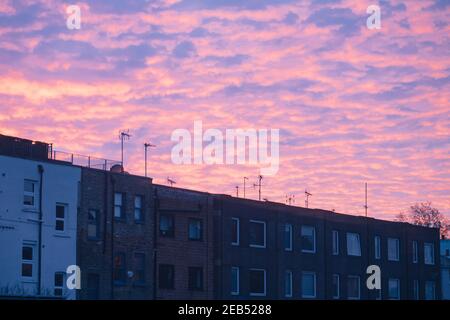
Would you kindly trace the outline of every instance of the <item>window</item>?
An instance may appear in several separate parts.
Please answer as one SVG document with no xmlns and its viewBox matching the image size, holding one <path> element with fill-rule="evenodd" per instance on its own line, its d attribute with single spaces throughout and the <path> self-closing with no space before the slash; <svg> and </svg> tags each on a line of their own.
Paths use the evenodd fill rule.
<svg viewBox="0 0 450 320">
<path fill-rule="evenodd" d="M 334 255 L 338 255 L 339 253 L 339 232 L 337 230 L 333 230 L 332 233 L 332 254 Z"/>
<path fill-rule="evenodd" d="M 64 278 L 64 273 L 62 272 L 56 272 L 54 276 L 54 296 L 63 296 Z"/>
<path fill-rule="evenodd" d="M 188 270 L 189 279 L 188 280 L 188 284 L 189 290 L 198 291 L 202 291 L 203 289 L 203 268 L 199 267 L 189 267 Z"/>
<path fill-rule="evenodd" d="M 98 240 L 99 236 L 99 212 L 100 211 L 91 209 L 89 210 L 88 211 L 88 224 L 87 231 L 88 239 Z"/>
<path fill-rule="evenodd" d="M 122 193 L 115 193 L 114 196 L 114 217 L 117 219 L 124 219 L 123 200 L 124 197 Z"/>
<path fill-rule="evenodd" d="M 414 280 L 413 283 L 413 299 L 415 300 L 419 300 L 419 282 L 418 280 Z"/>
<path fill-rule="evenodd" d="M 388 282 L 388 295 L 389 299 L 396 300 L 400 299 L 400 280 L 398 279 L 389 279 Z"/>
<path fill-rule="evenodd" d="M 63 204 L 56 204 L 56 215 L 55 226 L 55 230 L 60 231 L 64 231 L 65 229 L 65 219 L 67 215 L 67 205 Z"/>
<path fill-rule="evenodd" d="M 413 263 L 418 263 L 418 245 L 417 241 L 413 241 L 412 244 L 412 259 Z"/>
<path fill-rule="evenodd" d="M 375 236 L 374 241 L 374 255 L 375 259 L 381 259 L 381 237 L 379 236 Z"/>
<path fill-rule="evenodd" d="M 134 218 L 135 222 L 140 223 L 141 223 L 144 221 L 143 208 L 143 197 L 141 196 L 135 196 L 134 201 Z"/>
<path fill-rule="evenodd" d="M 285 224 L 284 229 L 284 247 L 285 251 L 292 251 L 292 225 L 290 224 Z"/>
<path fill-rule="evenodd" d="M 435 295 L 435 282 L 433 281 L 426 281 L 425 284 L 425 300 L 435 300 L 436 296 Z"/>
<path fill-rule="evenodd" d="M 99 299 L 99 290 L 100 278 L 98 274 L 90 273 L 89 272 L 87 279 L 87 299 L 90 300 L 95 300 Z"/>
<path fill-rule="evenodd" d="M 348 233 L 346 234 L 347 240 L 347 255 L 352 256 L 361 256 L 360 236 L 356 233 Z"/>
<path fill-rule="evenodd" d="M 249 282 L 250 295 L 253 296 L 265 296 L 266 294 L 266 271 L 262 269 L 250 269 L 249 277 L 250 283 Z"/>
<path fill-rule="evenodd" d="M 191 218 L 190 220 L 189 218 L 189 226 L 188 228 L 189 240 L 198 240 L 198 241 L 202 240 L 202 220 L 198 219 Z"/>
<path fill-rule="evenodd" d="M 232 267 L 231 270 L 231 294 L 234 295 L 239 295 L 240 290 L 240 286 L 239 284 L 240 282 L 239 267 Z"/>
<path fill-rule="evenodd" d="M 24 244 L 22 248 L 22 268 L 21 273 L 22 277 L 33 278 L 35 275 L 34 269 L 35 259 L 34 255 L 35 251 L 35 245 L 28 244 Z"/>
<path fill-rule="evenodd" d="M 305 298 L 315 298 L 316 296 L 316 274 L 313 272 L 302 272 L 302 281 L 301 285 L 302 291 L 302 297 Z"/>
<path fill-rule="evenodd" d="M 254 220 L 250 220 L 250 228 L 249 232 L 250 236 L 250 247 L 261 248 L 265 248 L 266 246 L 266 223 L 263 221 Z"/>
<path fill-rule="evenodd" d="M 232 218 L 232 239 L 231 244 L 236 246 L 239 245 L 240 241 L 240 222 L 239 218 Z"/>
<path fill-rule="evenodd" d="M 126 283 L 126 258 L 124 253 L 118 253 L 114 256 L 113 277 L 115 286 L 116 285 L 122 285 Z"/>
<path fill-rule="evenodd" d="M 159 288 L 162 289 L 174 289 L 174 274 L 175 270 L 173 265 L 172 265 L 163 264 L 159 265 Z"/>
<path fill-rule="evenodd" d="M 360 278 L 359 276 L 349 275 L 347 281 L 347 297 L 349 300 L 353 300 L 360 299 Z"/>
<path fill-rule="evenodd" d="M 391 261 L 399 261 L 400 257 L 399 250 L 399 239 L 393 238 L 388 238 L 388 260 Z"/>
<path fill-rule="evenodd" d="M 36 190 L 37 182 L 30 180 L 24 180 L 24 193 L 23 204 L 26 206 L 35 207 L 36 203 L 35 200 L 36 194 Z"/>
<path fill-rule="evenodd" d="M 292 271 L 288 270 L 286 270 L 285 273 L 284 289 L 285 297 L 292 297 L 292 290 L 293 292 L 292 283 Z"/>
<path fill-rule="evenodd" d="M 340 278 L 338 274 L 333 274 L 332 277 L 332 297 L 334 299 L 339 299 L 340 297 Z"/>
<path fill-rule="evenodd" d="M 160 223 L 159 225 L 160 235 L 166 237 L 174 237 L 174 217 L 171 215 L 165 214 L 161 214 L 160 217 Z"/>
<path fill-rule="evenodd" d="M 432 243 L 425 243 L 424 246 L 424 263 L 428 265 L 434 265 L 434 244 Z"/>
<path fill-rule="evenodd" d="M 146 281 L 145 270 L 145 254 L 143 253 L 135 253 L 134 257 L 135 261 L 135 269 L 134 280 L 135 284 L 142 285 L 144 285 Z"/>
<path fill-rule="evenodd" d="M 301 229 L 301 244 L 302 252 L 309 253 L 314 253 L 316 244 L 315 243 L 315 228 L 311 226 L 302 226 Z"/>
</svg>

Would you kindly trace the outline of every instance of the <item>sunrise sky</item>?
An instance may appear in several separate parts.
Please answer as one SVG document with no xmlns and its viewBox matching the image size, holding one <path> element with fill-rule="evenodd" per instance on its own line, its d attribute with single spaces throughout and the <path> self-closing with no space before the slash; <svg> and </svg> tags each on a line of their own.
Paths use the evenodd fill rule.
<svg viewBox="0 0 450 320">
<path fill-rule="evenodd" d="M 132 174 L 144 174 L 143 142 L 150 141 L 158 146 L 149 150 L 149 173 L 156 183 L 165 184 L 167 176 L 177 181 L 177 186 L 219 193 L 235 194 L 235 185 L 242 185 L 242 176 L 249 176 L 249 186 L 257 181 L 259 167 L 240 165 L 173 165 L 171 159 L 171 133 L 178 128 L 193 130 L 194 120 L 201 120 L 205 129 L 214 128 L 224 131 L 235 128 L 280 128 L 280 167 L 278 174 L 263 180 L 262 195 L 272 201 L 285 202 L 286 194 L 295 194 L 297 205 L 304 205 L 304 189 L 311 191 L 310 206 L 358 215 L 364 213 L 364 182 L 369 183 L 369 215 L 389 219 L 417 202 L 430 201 L 445 214 L 450 215 L 450 1 L 442 0 L 395 1 L 337 0 L 298 1 L 284 0 L 120 0 L 100 1 L 0 0 L 0 133 L 53 143 L 56 149 L 120 160 L 119 129 L 130 129 L 132 139 L 126 142 L 125 168 Z M 81 9 L 81 30 L 69 30 L 66 26 L 66 6 L 77 3 Z M 381 30 L 367 30 L 367 6 L 378 3 L 381 8 Z M 257 199 L 257 189 L 247 187 L 247 196 Z"/>
</svg>

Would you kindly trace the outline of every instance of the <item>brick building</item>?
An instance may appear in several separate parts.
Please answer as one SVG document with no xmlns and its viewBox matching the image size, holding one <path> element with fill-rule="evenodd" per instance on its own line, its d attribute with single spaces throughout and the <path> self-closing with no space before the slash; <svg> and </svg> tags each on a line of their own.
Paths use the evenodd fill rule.
<svg viewBox="0 0 450 320">
<path fill-rule="evenodd" d="M 82 270 L 81 289 L 78 294 L 80 299 L 153 299 L 154 295 L 153 279 L 154 275 L 153 261 L 154 243 L 153 191 L 152 179 L 123 173 L 117 166 L 110 171 L 87 168 L 82 168 L 81 189 L 81 200 L 78 218 L 78 237 L 77 248 L 78 264 Z"/>
<path fill-rule="evenodd" d="M 415 226 L 404 223 L 391 222 L 358 216 L 353 216 L 322 210 L 288 206 L 282 204 L 233 198 L 229 196 L 215 196 L 214 207 L 217 213 L 214 220 L 216 238 L 214 251 L 215 267 L 215 298 L 220 299 L 440 299 L 439 250 L 439 230 Z M 366 270 L 369 265 L 376 265 L 380 267 L 381 275 L 381 290 L 369 290 L 366 285 Z"/>
<path fill-rule="evenodd" d="M 155 263 L 157 267 L 157 273 L 155 281 L 156 286 L 156 299 L 213 299 L 213 227 L 211 213 L 212 199 L 208 193 L 201 192 L 158 185 L 154 185 L 157 217 L 156 244 L 157 249 Z"/>
</svg>

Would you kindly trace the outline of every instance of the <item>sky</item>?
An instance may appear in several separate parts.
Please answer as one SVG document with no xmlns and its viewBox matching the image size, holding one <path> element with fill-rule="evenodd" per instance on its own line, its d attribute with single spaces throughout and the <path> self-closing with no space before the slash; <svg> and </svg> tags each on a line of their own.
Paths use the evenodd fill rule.
<svg viewBox="0 0 450 320">
<path fill-rule="evenodd" d="M 53 143 L 57 150 L 120 160 L 119 130 L 129 129 L 131 139 L 125 142 L 125 169 L 132 174 L 144 175 L 144 141 L 156 144 L 148 153 L 148 170 L 155 183 L 166 184 L 169 176 L 180 187 L 234 195 L 236 184 L 243 190 L 243 177 L 248 176 L 246 192 L 248 198 L 258 199 L 258 190 L 252 186 L 260 173 L 258 165 L 214 164 L 179 165 L 172 162 L 171 151 L 175 144 L 170 135 L 179 128 L 193 132 L 194 121 L 202 121 L 204 129 L 280 129 L 280 166 L 276 175 L 263 177 L 261 195 L 271 201 L 286 202 L 286 195 L 295 195 L 295 205 L 304 206 L 304 189 L 312 193 L 309 206 L 356 215 L 364 215 L 364 183 L 368 183 L 368 215 L 390 220 L 417 202 L 429 201 L 444 214 L 450 215 L 450 0 L 393 1 L 337 0 L 298 1 L 288 0 L 118 0 L 100 1 L 0 0 L 0 133 Z M 381 8 L 381 29 L 367 29 L 367 7 L 374 4 Z M 81 14 L 81 29 L 67 29 L 68 5 L 79 5 Z"/>
</svg>

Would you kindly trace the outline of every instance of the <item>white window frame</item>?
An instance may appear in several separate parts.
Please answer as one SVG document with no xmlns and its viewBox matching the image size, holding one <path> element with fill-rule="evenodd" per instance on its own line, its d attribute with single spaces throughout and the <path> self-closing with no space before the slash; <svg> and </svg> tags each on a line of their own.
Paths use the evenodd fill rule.
<svg viewBox="0 0 450 320">
<path fill-rule="evenodd" d="M 337 230 L 332 230 L 332 255 L 339 255 L 339 231 Z"/>
<path fill-rule="evenodd" d="M 134 221 L 139 223 L 140 222 L 142 223 L 144 220 L 143 214 L 143 209 L 144 197 L 141 195 L 135 195 L 134 198 Z M 136 212 L 139 212 L 139 219 L 136 219 Z M 139 198 L 139 205 L 138 207 L 136 202 Z"/>
<path fill-rule="evenodd" d="M 381 237 L 378 235 L 377 234 L 374 238 L 374 258 L 378 260 L 381 259 Z"/>
<path fill-rule="evenodd" d="M 347 284 L 348 286 L 348 281 L 350 278 L 357 279 L 358 287 L 357 285 L 358 290 L 358 294 L 357 297 L 349 297 L 348 294 L 348 289 L 347 292 L 347 299 L 350 300 L 360 300 L 361 298 L 361 281 L 360 276 L 354 275 L 348 275 L 347 280 Z"/>
<path fill-rule="evenodd" d="M 388 298 L 391 300 L 400 300 L 401 294 L 401 286 L 400 279 L 396 278 L 389 278 L 388 281 Z M 395 283 L 393 282 L 397 283 L 397 291 L 398 295 L 396 297 L 392 297 L 391 294 L 391 283 Z"/>
<path fill-rule="evenodd" d="M 64 286 L 66 278 L 66 273 L 64 272 L 55 272 L 54 275 L 55 278 L 57 273 L 62 275 L 62 285 L 60 286 L 56 286 L 56 283 L 54 283 L 54 287 L 53 294 L 55 297 L 64 297 Z M 61 289 L 61 295 L 56 295 L 55 292 L 57 289 Z"/>
<path fill-rule="evenodd" d="M 425 300 L 436 300 L 436 282 L 434 281 L 426 281 L 425 284 Z M 427 288 L 429 284 L 432 284 L 433 291 L 432 293 L 432 297 L 427 297 Z"/>
<path fill-rule="evenodd" d="M 119 219 L 117 220 L 124 219 L 125 219 L 125 214 L 124 209 L 125 211 L 124 204 L 124 193 L 120 192 L 115 192 L 114 195 L 114 219 Z M 119 207 L 120 207 L 120 216 L 116 216 L 116 208 Z M 120 204 L 117 204 L 117 200 L 116 196 L 117 196 L 120 195 Z"/>
<path fill-rule="evenodd" d="M 316 253 L 316 229 L 314 226 L 308 225 L 302 225 L 301 227 L 300 234 L 302 239 L 303 235 L 303 229 L 306 228 L 311 228 L 313 231 L 313 248 L 312 250 L 306 249 L 303 248 L 303 243 L 302 245 L 301 252 L 304 253 Z"/>
<path fill-rule="evenodd" d="M 256 271 L 263 271 L 264 275 L 264 292 L 262 293 L 255 293 L 249 292 L 249 295 L 252 296 L 257 296 L 261 297 L 266 296 L 267 292 L 267 286 L 266 288 L 267 282 L 266 276 L 267 277 L 266 271 L 265 269 L 251 268 L 250 267 L 249 272 Z"/>
<path fill-rule="evenodd" d="M 285 243 L 283 244 L 284 246 L 284 250 L 287 251 L 292 251 L 293 249 L 293 228 L 292 224 L 285 224 L 284 227 L 284 234 L 282 235 L 286 236 L 286 232 L 289 232 L 289 245 L 287 248 Z M 283 236 L 283 243 L 284 241 L 285 240 Z"/>
<path fill-rule="evenodd" d="M 240 242 L 240 219 L 236 217 L 232 217 L 231 220 L 237 222 L 236 225 L 237 230 L 236 231 L 237 236 L 237 240 L 235 243 L 232 238 L 231 245 L 235 246 L 239 246 Z M 233 224 L 232 225 L 233 227 Z"/>
<path fill-rule="evenodd" d="M 412 240 L 412 262 L 415 264 L 417 264 L 419 259 L 418 258 L 418 243 L 415 239 L 413 242 Z"/>
<path fill-rule="evenodd" d="M 22 202 L 24 207 L 27 208 L 36 208 L 37 206 L 37 181 L 29 179 L 24 179 L 23 199 L 23 201 L 25 196 L 29 196 L 33 198 L 33 205 L 26 204 Z M 34 192 L 25 191 L 25 183 L 28 182 L 32 183 Z"/>
<path fill-rule="evenodd" d="M 335 278 L 336 280 L 337 278 L 337 295 L 335 295 L 334 288 L 334 286 L 333 285 L 332 299 L 340 299 L 340 275 L 338 274 L 332 274 L 332 285 Z"/>
<path fill-rule="evenodd" d="M 301 292 L 302 298 L 305 298 L 312 299 L 317 297 L 317 284 L 316 273 L 314 272 L 306 271 L 302 271 L 302 275 Z M 306 275 L 312 275 L 314 282 L 313 280 L 314 287 L 313 285 L 314 290 L 314 294 L 312 295 L 305 295 L 303 291 L 303 284 L 304 286 L 303 280 L 303 276 Z"/>
<path fill-rule="evenodd" d="M 63 233 L 65 232 L 67 228 L 68 216 L 68 204 L 62 203 L 56 203 L 55 208 L 55 229 L 54 229 L 56 232 Z M 60 206 L 64 208 L 64 218 L 61 218 L 57 217 L 57 212 L 56 208 L 59 206 Z M 56 229 L 57 221 L 62 221 L 63 223 L 63 230 L 60 230 Z"/>
<path fill-rule="evenodd" d="M 286 270 L 285 272 L 284 291 L 285 297 L 289 297 L 287 298 L 293 297 L 293 274 L 291 270 Z M 286 278 L 289 277 L 289 287 L 286 287 Z M 287 290 L 288 289 L 290 290 Z"/>
<path fill-rule="evenodd" d="M 348 256 L 355 256 L 360 257 L 361 255 L 361 240 L 360 235 L 359 233 L 351 232 L 347 232 L 346 235 L 347 253 Z M 350 253 L 349 250 L 349 243 L 350 235 L 356 235 L 357 237 L 358 249 L 359 249 L 357 254 Z"/>
<path fill-rule="evenodd" d="M 431 243 L 428 242 L 424 243 L 424 264 L 427 265 L 434 265 L 435 263 L 435 256 L 434 247 L 434 243 Z M 426 249 L 428 246 L 431 247 L 431 257 L 432 261 L 427 261 L 427 251 Z"/>
<path fill-rule="evenodd" d="M 388 248 L 387 247 L 388 255 L 388 261 L 393 261 L 397 262 L 400 261 L 400 240 L 397 238 L 388 238 L 387 244 Z M 391 244 L 394 240 L 396 244 L 395 249 L 396 247 L 396 257 L 391 257 L 390 254 L 390 242 Z"/>
<path fill-rule="evenodd" d="M 36 262 L 37 246 L 35 242 L 27 241 L 23 241 L 21 248 L 20 246 L 21 252 L 20 275 L 22 280 L 25 282 L 32 282 L 36 281 L 37 277 Z M 32 268 L 32 275 L 30 276 L 23 276 L 22 274 L 22 270 L 23 264 L 31 264 Z M 30 247 L 32 250 L 32 260 L 27 260 L 23 259 L 23 248 L 26 247 Z"/>
<path fill-rule="evenodd" d="M 235 266 L 232 266 L 231 269 L 231 275 L 233 274 L 233 270 L 237 271 L 236 274 L 237 275 L 236 280 L 236 285 L 237 291 L 230 290 L 232 296 L 233 295 L 239 295 L 240 293 L 240 268 Z M 231 278 L 232 279 L 233 279 L 232 275 Z"/>
<path fill-rule="evenodd" d="M 252 219 L 251 218 L 250 223 L 254 223 L 263 224 L 263 239 L 264 241 L 263 245 L 255 244 L 249 244 L 249 247 L 256 248 L 266 248 L 266 222 L 261 220 L 256 220 Z"/>
<path fill-rule="evenodd" d="M 420 291 L 419 291 L 420 289 L 419 280 L 413 280 L 413 299 L 416 300 L 420 300 Z"/>
</svg>

